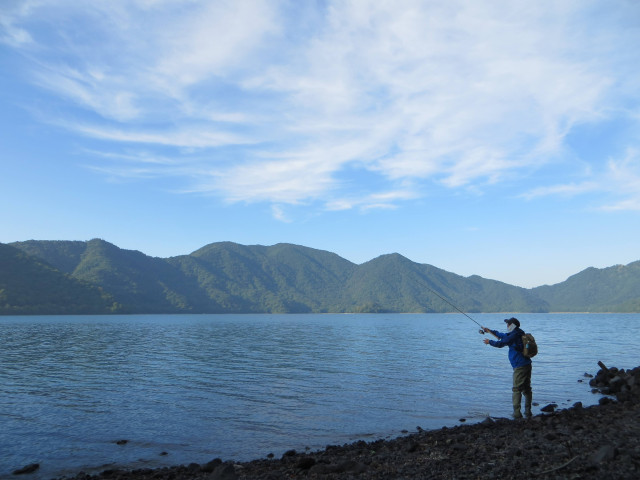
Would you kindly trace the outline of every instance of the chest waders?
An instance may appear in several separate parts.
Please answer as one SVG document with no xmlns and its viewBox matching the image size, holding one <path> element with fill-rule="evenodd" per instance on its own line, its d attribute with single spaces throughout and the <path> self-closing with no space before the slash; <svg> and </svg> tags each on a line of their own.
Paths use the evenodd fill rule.
<svg viewBox="0 0 640 480">
<path fill-rule="evenodd" d="M 513 386 L 512 391 L 513 415 L 514 418 L 522 418 L 521 407 L 521 399 L 524 394 L 525 401 L 525 416 L 529 419 L 532 415 L 531 409 L 532 403 L 531 376 L 532 370 L 532 365 L 531 364 L 516 368 L 513 370 Z"/>
</svg>

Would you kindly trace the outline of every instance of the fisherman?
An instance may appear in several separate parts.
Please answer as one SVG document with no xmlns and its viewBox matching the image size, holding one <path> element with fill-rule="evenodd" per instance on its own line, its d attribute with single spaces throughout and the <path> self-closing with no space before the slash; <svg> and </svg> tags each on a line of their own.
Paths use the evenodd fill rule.
<svg viewBox="0 0 640 480">
<path fill-rule="evenodd" d="M 499 340 L 492 340 L 485 338 L 484 343 L 494 347 L 501 348 L 505 346 L 509 347 L 508 357 L 513 369 L 513 386 L 512 391 L 513 413 L 513 418 L 522 418 L 521 407 L 521 396 L 524 395 L 525 401 L 525 416 L 529 419 L 532 415 L 531 409 L 532 403 L 531 376 L 532 370 L 532 363 L 531 359 L 524 356 L 522 352 L 524 348 L 522 338 L 524 331 L 520 329 L 520 323 L 518 319 L 512 317 L 503 321 L 507 324 L 507 333 L 498 332 L 482 326 L 484 332 L 491 333 Z"/>
</svg>

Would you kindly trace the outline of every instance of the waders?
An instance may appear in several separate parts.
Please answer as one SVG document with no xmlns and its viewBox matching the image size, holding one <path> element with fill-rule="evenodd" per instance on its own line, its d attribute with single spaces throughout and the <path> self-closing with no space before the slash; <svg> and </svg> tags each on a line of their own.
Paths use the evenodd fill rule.
<svg viewBox="0 0 640 480">
<path fill-rule="evenodd" d="M 521 400 L 523 394 L 525 398 L 525 414 L 528 418 L 532 416 L 531 408 L 532 404 L 531 375 L 532 369 L 532 365 L 531 364 L 516 368 L 515 367 L 513 374 L 513 386 L 512 391 L 513 415 L 514 418 L 522 418 L 521 407 Z"/>
</svg>

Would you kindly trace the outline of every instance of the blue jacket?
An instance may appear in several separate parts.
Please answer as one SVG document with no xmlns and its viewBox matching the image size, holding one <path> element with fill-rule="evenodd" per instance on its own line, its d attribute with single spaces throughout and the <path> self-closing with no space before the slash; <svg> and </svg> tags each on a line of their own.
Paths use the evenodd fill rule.
<svg viewBox="0 0 640 480">
<path fill-rule="evenodd" d="M 500 348 L 507 346 L 509 347 L 508 357 L 511 364 L 514 369 L 520 367 L 528 365 L 532 363 L 531 359 L 526 357 L 522 353 L 524 346 L 522 341 L 522 337 L 525 332 L 519 328 L 515 328 L 511 333 L 502 333 L 495 330 L 491 330 L 492 333 L 500 339 L 498 340 L 490 340 L 489 345 Z"/>
</svg>

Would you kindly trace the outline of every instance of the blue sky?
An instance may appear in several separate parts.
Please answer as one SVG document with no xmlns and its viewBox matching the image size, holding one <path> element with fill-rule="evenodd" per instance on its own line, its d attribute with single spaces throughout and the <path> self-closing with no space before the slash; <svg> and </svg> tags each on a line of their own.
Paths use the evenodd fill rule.
<svg viewBox="0 0 640 480">
<path fill-rule="evenodd" d="M 186 254 L 217 240 L 266 245 L 285 242 L 331 251 L 358 264 L 392 252 L 465 276 L 475 274 L 525 287 L 557 283 L 589 266 L 604 267 L 640 260 L 640 3 L 634 0 L 492 1 L 281 1 L 117 0 L 86 2 L 71 0 L 3 0 L 0 9 L 0 197 L 4 206 L 0 243 L 34 239 L 86 240 L 100 237 L 119 246 L 162 257 Z"/>
</svg>

